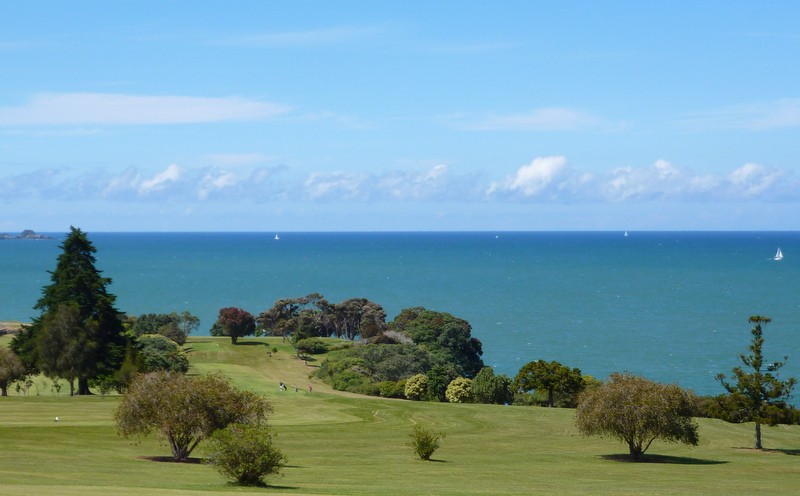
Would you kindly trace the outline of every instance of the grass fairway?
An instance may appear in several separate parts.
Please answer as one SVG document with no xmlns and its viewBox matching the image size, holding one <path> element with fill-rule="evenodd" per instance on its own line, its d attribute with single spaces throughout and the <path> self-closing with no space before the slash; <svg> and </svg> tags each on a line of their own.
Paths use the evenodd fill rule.
<svg viewBox="0 0 800 496">
<path fill-rule="evenodd" d="M 150 460 L 154 457 L 170 455 L 168 447 L 153 437 L 136 442 L 116 436 L 112 418 L 118 397 L 69 397 L 42 390 L 39 396 L 0 398 L 0 495 L 165 495 L 266 493 L 271 494 L 401 495 L 606 494 L 612 495 L 659 494 L 794 494 L 800 486 L 800 426 L 766 428 L 764 440 L 769 449 L 759 452 L 750 449 L 753 425 L 734 425 L 712 420 L 700 420 L 700 447 L 654 443 L 649 452 L 651 463 L 626 463 L 616 459 L 627 451 L 622 444 L 606 439 L 580 437 L 573 426 L 573 410 L 524 407 L 443 404 L 377 399 L 339 393 L 314 380 L 311 394 L 306 387 L 316 364 L 299 361 L 279 339 L 247 339 L 234 348 L 226 339 L 198 337 L 190 339 L 192 373 L 221 371 L 241 387 L 261 392 L 270 398 L 275 410 L 270 421 L 278 435 L 276 442 L 289 459 L 281 477 L 270 479 L 268 488 L 240 488 L 228 485 L 212 468 L 199 463 L 177 464 Z M 418 461 L 404 444 L 415 421 L 448 433 L 432 462 Z M 281 380 L 290 386 L 286 392 L 278 391 Z M 203 457 L 202 445 L 193 455 Z"/>
</svg>

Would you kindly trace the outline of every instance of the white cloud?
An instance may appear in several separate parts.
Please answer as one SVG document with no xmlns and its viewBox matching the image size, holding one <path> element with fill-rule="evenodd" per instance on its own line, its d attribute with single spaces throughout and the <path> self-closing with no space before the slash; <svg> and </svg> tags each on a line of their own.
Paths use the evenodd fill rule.
<svg viewBox="0 0 800 496">
<path fill-rule="evenodd" d="M 450 183 L 448 166 L 444 164 L 438 164 L 426 170 L 418 171 L 396 171 L 385 173 L 376 179 L 375 183 L 377 187 L 375 197 L 391 198 L 401 200 L 424 199 L 446 195 L 447 187 Z"/>
<path fill-rule="evenodd" d="M 564 175 L 567 165 L 566 157 L 560 156 L 552 156 L 550 157 L 540 157 L 533 160 L 530 164 L 520 167 L 515 174 L 506 178 L 505 182 L 501 183 L 492 183 L 488 189 L 488 193 L 504 192 L 519 193 L 525 197 L 532 197 L 539 194 Z"/>
<path fill-rule="evenodd" d="M 332 173 L 314 173 L 309 176 L 305 182 L 305 193 L 308 198 L 312 200 L 351 200 L 360 197 L 363 193 L 363 187 L 369 176 L 365 174 L 342 172 L 334 172 Z"/>
<path fill-rule="evenodd" d="M 181 178 L 182 172 L 181 168 L 175 164 L 171 164 L 163 171 L 157 174 L 151 179 L 141 181 L 138 187 L 139 193 L 146 195 L 156 191 L 163 190 L 168 185 L 177 181 Z"/>
<path fill-rule="evenodd" d="M 26 105 L 14 107 L 0 107 L 0 125 L 78 125 L 95 124 L 118 125 L 137 125 L 154 124 L 158 125 L 260 120 L 271 118 L 289 111 L 287 106 L 258 100 L 235 97 L 147 96 L 137 95 L 95 93 L 43 93 L 35 95 Z"/>
<path fill-rule="evenodd" d="M 752 197 L 761 195 L 767 191 L 781 179 L 786 175 L 782 170 L 768 168 L 762 165 L 752 163 L 748 163 L 743 166 L 733 171 L 727 178 L 729 182 L 733 187 L 735 192 L 746 197 Z"/>
<path fill-rule="evenodd" d="M 204 200 L 208 198 L 211 193 L 227 189 L 236 186 L 240 180 L 234 173 L 225 171 L 214 171 L 206 174 L 201 181 L 197 194 L 199 199 Z"/>
<path fill-rule="evenodd" d="M 464 116 L 456 117 L 450 120 L 457 126 L 465 130 L 488 131 L 575 131 L 591 129 L 608 129 L 619 128 L 622 124 L 612 124 L 588 113 L 573 109 L 557 107 L 534 109 L 528 112 L 517 114 L 499 115 L 493 114 L 480 118 L 471 118 Z"/>
<path fill-rule="evenodd" d="M 687 118 L 682 123 L 698 129 L 721 129 L 726 130 L 737 129 L 753 131 L 764 131 L 785 128 L 800 127 L 800 98 L 788 98 L 771 101 L 725 107 L 715 111 L 696 114 Z"/>
</svg>

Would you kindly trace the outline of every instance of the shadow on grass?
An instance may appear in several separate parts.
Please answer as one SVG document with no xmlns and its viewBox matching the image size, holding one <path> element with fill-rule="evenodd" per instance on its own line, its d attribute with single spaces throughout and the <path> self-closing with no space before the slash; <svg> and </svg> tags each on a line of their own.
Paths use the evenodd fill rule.
<svg viewBox="0 0 800 496">
<path fill-rule="evenodd" d="M 268 343 L 264 342 L 250 341 L 239 341 L 233 346 L 268 346 Z"/>
<path fill-rule="evenodd" d="M 780 449 L 777 448 L 773 449 L 766 449 L 763 451 L 770 452 L 781 453 L 787 455 L 796 456 L 800 455 L 800 449 Z"/>
<path fill-rule="evenodd" d="M 157 462 L 176 463 L 196 464 L 200 464 L 204 463 L 204 459 L 200 458 L 190 457 L 184 461 L 177 461 L 174 457 L 170 456 L 141 456 L 137 458 L 144 460 Z"/>
<path fill-rule="evenodd" d="M 755 452 L 772 453 L 778 453 L 793 456 L 800 456 L 800 449 L 793 449 L 771 448 L 766 448 L 758 449 L 751 447 L 738 447 L 737 450 L 751 451 Z"/>
<path fill-rule="evenodd" d="M 291 486 L 277 485 L 269 483 L 265 483 L 257 486 L 248 486 L 251 487 L 257 487 L 273 489 L 280 490 L 289 490 L 296 491 L 300 489 L 300 487 L 298 486 Z"/>
<path fill-rule="evenodd" d="M 701 459 L 689 457 L 681 457 L 661 455 L 644 455 L 641 459 L 637 460 L 632 459 L 629 454 L 613 454 L 609 455 L 602 455 L 601 458 L 611 461 L 633 463 L 646 463 L 669 464 L 694 465 L 716 465 L 730 463 L 726 461 Z"/>
</svg>

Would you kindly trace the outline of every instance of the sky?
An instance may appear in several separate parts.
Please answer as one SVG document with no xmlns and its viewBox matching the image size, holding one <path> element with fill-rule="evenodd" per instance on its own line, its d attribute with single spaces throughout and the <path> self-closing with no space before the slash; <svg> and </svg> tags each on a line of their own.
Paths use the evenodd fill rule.
<svg viewBox="0 0 800 496">
<path fill-rule="evenodd" d="M 800 1 L 500 1 L 385 1 L 28 1 L 0 5 L 0 232 L 63 232 L 73 225 L 87 231 L 431 231 L 672 230 L 800 230 Z"/>
</svg>

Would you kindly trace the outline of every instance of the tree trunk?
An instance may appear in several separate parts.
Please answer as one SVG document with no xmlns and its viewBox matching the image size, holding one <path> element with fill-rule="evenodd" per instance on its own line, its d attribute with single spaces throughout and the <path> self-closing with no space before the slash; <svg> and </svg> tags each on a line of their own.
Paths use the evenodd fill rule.
<svg viewBox="0 0 800 496">
<path fill-rule="evenodd" d="M 551 407 L 551 409 L 554 405 L 554 389 L 552 388 L 550 388 L 548 392 L 548 407 Z"/>
<path fill-rule="evenodd" d="M 1 389 L 0 387 L 1 391 L 0 396 L 5 397 L 9 396 L 8 395 L 7 390 L 7 386 L 5 385 L 3 385 Z"/>
<path fill-rule="evenodd" d="M 234 346 L 235 345 L 237 344 L 238 336 L 232 335 L 231 336 L 231 342 Z"/>
<path fill-rule="evenodd" d="M 755 424 L 755 446 L 754 444 L 755 449 L 762 449 L 762 445 L 761 426 L 760 422 L 756 421 Z"/>
<path fill-rule="evenodd" d="M 78 390 L 77 394 L 80 395 L 90 395 L 91 393 L 89 388 L 88 379 L 87 377 L 79 377 L 78 380 Z"/>
<path fill-rule="evenodd" d="M 641 461 L 643 454 L 641 446 L 638 445 L 634 442 L 630 441 L 628 442 L 629 448 L 629 452 L 630 456 L 633 461 Z"/>
</svg>

